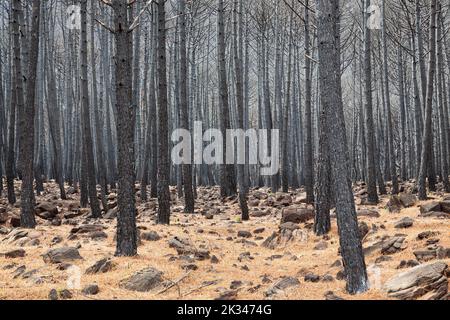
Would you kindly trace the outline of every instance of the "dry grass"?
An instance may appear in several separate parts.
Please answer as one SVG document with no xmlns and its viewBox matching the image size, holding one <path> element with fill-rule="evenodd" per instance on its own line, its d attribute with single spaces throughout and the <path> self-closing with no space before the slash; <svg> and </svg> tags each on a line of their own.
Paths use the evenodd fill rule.
<svg viewBox="0 0 450 320">
<path fill-rule="evenodd" d="M 249 222 L 235 223 L 235 209 L 233 209 L 208 221 L 200 215 L 174 214 L 172 218 L 173 225 L 166 227 L 154 225 L 150 218 L 143 218 L 138 222 L 139 226 L 159 233 L 163 238 L 156 242 L 143 241 L 138 250 L 140 256 L 133 258 L 113 258 L 116 266 L 113 271 L 99 275 L 84 275 L 84 270 L 100 259 L 114 254 L 115 244 L 113 240 L 115 227 L 112 221 L 107 230 L 108 238 L 102 242 L 82 239 L 71 241 L 65 240 L 57 246 L 81 244 L 80 253 L 84 260 L 75 264 L 82 269 L 81 286 L 92 283 L 97 283 L 101 289 L 97 295 L 88 297 L 83 295 L 80 290 L 73 290 L 74 299 L 183 299 L 212 299 L 218 296 L 220 291 L 229 288 L 231 281 L 236 280 L 244 281 L 244 285 L 238 295 L 238 299 L 264 299 L 264 292 L 271 284 L 262 284 L 261 278 L 264 274 L 274 281 L 283 276 L 297 276 L 302 284 L 297 288 L 289 290 L 276 298 L 297 300 L 310 299 L 324 299 L 324 293 L 330 290 L 346 299 L 387 299 L 386 293 L 378 289 L 373 289 L 361 295 L 353 296 L 345 294 L 345 281 L 311 283 L 303 281 L 303 276 L 306 271 L 320 275 L 329 274 L 335 276 L 339 269 L 330 267 L 332 263 L 338 259 L 338 236 L 335 218 L 326 250 L 320 251 L 312 249 L 321 238 L 316 237 L 308 230 L 308 241 L 293 243 L 284 248 L 270 250 L 260 247 L 249 247 L 235 241 L 238 229 L 251 231 L 261 227 L 266 227 L 262 237 L 266 238 L 278 228 L 280 212 L 274 217 L 252 218 Z M 59 235 L 66 240 L 72 226 L 65 225 L 58 227 L 39 225 L 35 231 L 40 233 L 40 246 L 25 246 L 26 254 L 25 258 L 11 259 L 0 258 L 0 299 L 47 299 L 50 289 L 66 289 L 67 272 L 57 270 L 55 265 L 45 264 L 41 256 L 50 247 L 52 238 Z M 417 234 L 425 230 L 440 231 L 440 245 L 450 247 L 449 221 L 430 218 L 418 218 L 419 207 L 404 209 L 400 214 L 390 214 L 380 204 L 381 218 L 359 218 L 370 225 L 386 226 L 367 238 L 365 245 L 385 235 L 394 235 L 400 233 L 407 235 L 408 248 L 402 252 L 392 255 L 393 260 L 381 263 L 381 284 L 400 271 L 396 269 L 401 260 L 416 259 L 411 251 L 424 247 L 424 241 L 416 240 Z M 174 249 L 169 248 L 167 241 L 172 236 L 188 237 L 196 246 L 205 245 L 219 260 L 219 264 L 212 264 L 208 261 L 195 262 L 200 267 L 177 285 L 160 295 L 153 293 L 136 293 L 119 288 L 119 281 L 145 267 L 152 266 L 164 272 L 164 277 L 171 280 L 179 279 L 186 272 L 180 268 L 182 261 L 169 262 L 169 255 L 177 255 Z M 25 279 L 13 279 L 12 273 L 15 269 L 4 270 L 4 266 L 12 263 L 26 266 L 27 270 L 38 269 L 38 274 L 45 279 L 44 283 L 36 285 Z M 401 218 L 406 216 L 414 218 L 415 222 L 412 228 L 399 230 L 394 228 L 394 223 Z M 200 286 L 204 281 L 217 280 L 217 284 L 183 295 Z M 249 251 L 254 259 L 240 262 L 237 259 L 240 254 Z M 380 253 L 376 252 L 365 257 L 368 266 L 372 265 Z M 17 247 L 0 241 L 0 253 Z M 267 260 L 271 255 L 284 255 L 281 259 Z M 247 290 L 258 285 L 262 286 L 252 293 Z M 250 271 L 241 270 L 242 265 L 247 265 Z M 263 240 L 248 239 L 260 244 Z M 233 242 L 225 239 L 230 236 L 234 237 Z M 298 260 L 291 259 L 294 254 Z M 203 233 L 196 232 L 201 228 Z M 450 264 L 450 258 L 445 261 Z"/>
</svg>

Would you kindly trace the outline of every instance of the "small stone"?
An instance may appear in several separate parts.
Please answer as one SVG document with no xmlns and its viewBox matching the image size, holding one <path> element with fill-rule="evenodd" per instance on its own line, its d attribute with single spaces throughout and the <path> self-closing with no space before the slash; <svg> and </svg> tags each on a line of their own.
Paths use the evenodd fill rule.
<svg viewBox="0 0 450 320">
<path fill-rule="evenodd" d="M 21 249 L 17 249 L 4 253 L 5 258 L 15 258 L 24 257 L 25 255 L 25 250 Z"/>
<path fill-rule="evenodd" d="M 360 238 L 363 239 L 369 233 L 370 229 L 368 225 L 363 220 L 361 223 L 360 221 L 358 228 L 359 228 Z"/>
<path fill-rule="evenodd" d="M 103 231 L 94 231 L 89 234 L 89 238 L 93 240 L 100 240 L 105 239 L 109 236 Z"/>
<path fill-rule="evenodd" d="M 325 250 L 329 247 L 328 246 L 327 242 L 323 241 L 321 241 L 312 249 L 317 250 Z"/>
<path fill-rule="evenodd" d="M 239 231 L 238 230 L 237 236 L 240 237 L 244 238 L 248 238 L 252 237 L 252 236 L 251 232 L 243 230 Z"/>
<path fill-rule="evenodd" d="M 253 233 L 258 234 L 260 234 L 264 232 L 265 230 L 265 228 L 263 227 L 261 228 L 255 229 L 253 232 Z"/>
<path fill-rule="evenodd" d="M 157 241 L 161 239 L 161 238 L 157 232 L 153 231 L 149 231 L 141 234 L 141 239 L 148 241 Z"/>
<path fill-rule="evenodd" d="M 288 276 L 288 277 L 281 278 L 281 279 L 276 282 L 265 292 L 265 296 L 268 297 L 272 296 L 287 289 L 292 287 L 296 287 L 300 285 L 300 281 L 296 278 Z"/>
<path fill-rule="evenodd" d="M 99 292 L 99 288 L 97 284 L 90 284 L 88 285 L 82 289 L 82 293 L 86 295 L 95 295 Z"/>
<path fill-rule="evenodd" d="M 59 297 L 64 300 L 71 299 L 73 297 L 72 293 L 68 290 L 66 289 L 64 289 L 59 292 Z"/>
<path fill-rule="evenodd" d="M 324 282 L 332 282 L 334 281 L 334 277 L 333 276 L 329 274 L 324 274 L 326 275 L 322 276 L 321 281 Z"/>
<path fill-rule="evenodd" d="M 375 260 L 375 264 L 379 264 L 383 262 L 391 261 L 392 259 L 392 257 L 390 256 L 384 256 L 384 255 L 379 257 Z"/>
<path fill-rule="evenodd" d="M 43 258 L 44 262 L 49 263 L 61 263 L 61 262 L 77 260 L 82 258 L 79 253 L 77 248 L 71 247 L 63 247 L 61 248 L 53 249 L 46 252 L 43 256 Z"/>
<path fill-rule="evenodd" d="M 422 232 L 418 234 L 417 239 L 420 240 L 427 239 L 434 236 L 439 235 L 439 232 L 429 231 L 424 231 L 426 232 Z"/>
<path fill-rule="evenodd" d="M 215 300 L 235 300 L 237 297 L 237 291 L 232 290 L 228 290 L 228 291 L 223 292 L 219 297 L 215 298 Z"/>
<path fill-rule="evenodd" d="M 285 223 L 286 222 L 290 222 L 298 224 L 300 223 L 304 223 L 310 220 L 314 219 L 315 215 L 314 210 L 305 208 L 287 207 L 289 208 L 284 208 L 282 211 L 282 215 L 281 224 Z"/>
<path fill-rule="evenodd" d="M 334 294 L 335 293 L 331 291 L 327 291 L 324 296 L 326 300 L 331 300 L 329 301 L 338 300 L 346 300 L 342 298 Z"/>
<path fill-rule="evenodd" d="M 312 273 L 309 273 L 305 275 L 304 280 L 307 282 L 311 282 L 315 283 L 320 281 L 320 276 L 317 275 Z"/>
<path fill-rule="evenodd" d="M 232 281 L 230 285 L 230 289 L 235 290 L 233 289 L 237 289 L 243 285 L 243 282 L 238 280 L 233 280 L 235 281 Z"/>
<path fill-rule="evenodd" d="M 190 263 L 189 264 L 185 264 L 181 265 L 181 269 L 185 270 L 186 271 L 194 271 L 198 269 L 198 266 L 196 264 Z"/>
<path fill-rule="evenodd" d="M 113 269 L 113 265 L 112 261 L 108 258 L 105 258 L 98 261 L 93 265 L 87 269 L 85 273 L 88 274 L 92 274 L 105 273 Z"/>
<path fill-rule="evenodd" d="M 212 255 L 210 261 L 212 264 L 216 264 L 219 263 L 219 259 L 214 255 Z"/>
<path fill-rule="evenodd" d="M 408 228 L 413 226 L 414 220 L 408 217 L 406 217 L 400 220 L 395 224 L 395 228 L 399 229 L 404 228 Z"/>
<path fill-rule="evenodd" d="M 163 273 L 155 268 L 150 267 L 145 269 L 144 269 L 137 272 L 131 276 L 125 279 L 120 282 L 120 287 L 126 289 L 126 290 L 142 292 L 148 292 L 161 286 L 163 282 L 163 278 L 162 277 Z"/>
<path fill-rule="evenodd" d="M 414 267 L 419 265 L 421 264 L 417 261 L 415 260 L 411 260 L 405 261 L 407 260 L 402 260 L 397 268 L 398 269 L 409 268 Z"/>
<path fill-rule="evenodd" d="M 435 211 L 436 212 L 442 211 L 441 210 L 441 206 L 439 202 L 431 202 L 429 203 L 420 205 L 420 211 L 422 214 Z"/>
<path fill-rule="evenodd" d="M 48 295 L 49 300 L 58 300 L 58 294 L 56 289 L 51 289 Z"/>
</svg>

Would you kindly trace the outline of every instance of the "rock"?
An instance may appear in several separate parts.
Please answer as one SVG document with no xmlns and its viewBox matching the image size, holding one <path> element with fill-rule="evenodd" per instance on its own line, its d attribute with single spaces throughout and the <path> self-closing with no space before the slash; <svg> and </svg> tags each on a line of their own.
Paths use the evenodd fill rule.
<svg viewBox="0 0 450 320">
<path fill-rule="evenodd" d="M 233 289 L 237 289 L 243 285 L 243 282 L 239 280 L 233 280 L 230 285 L 230 289 L 235 290 Z"/>
<path fill-rule="evenodd" d="M 25 255 L 25 250 L 21 249 L 16 249 L 7 252 L 3 254 L 5 258 L 15 258 L 24 257 Z"/>
<path fill-rule="evenodd" d="M 77 211 L 72 211 L 64 213 L 64 215 L 63 215 L 65 219 L 73 219 L 81 216 L 85 214 L 85 211 L 80 209 L 75 210 Z"/>
<path fill-rule="evenodd" d="M 9 233 L 10 231 L 9 229 L 3 226 L 0 226 L 0 233 L 1 235 L 5 235 Z"/>
<path fill-rule="evenodd" d="M 72 264 L 68 263 L 62 263 L 58 264 L 56 268 L 58 269 L 56 270 L 65 271 L 72 267 Z"/>
<path fill-rule="evenodd" d="M 14 228 L 19 228 L 21 225 L 20 221 L 20 217 L 18 216 L 13 215 L 12 217 L 11 215 L 10 221 L 10 225 Z"/>
<path fill-rule="evenodd" d="M 4 212 L 0 212 L 0 224 L 3 224 L 7 222 L 9 218 L 9 214 L 7 212 L 3 211 Z M 0 208 L 0 209 L 4 209 L 5 208 Z"/>
<path fill-rule="evenodd" d="M 436 254 L 438 259 L 445 259 L 450 258 L 450 248 L 448 248 L 438 247 L 436 250 Z"/>
<path fill-rule="evenodd" d="M 68 290 L 66 289 L 64 289 L 59 292 L 59 297 L 64 300 L 71 299 L 73 297 L 72 293 Z"/>
<path fill-rule="evenodd" d="M 250 216 L 253 217 L 263 217 L 267 216 L 271 214 L 271 211 L 269 209 L 265 210 L 263 210 L 255 208 L 251 213 L 250 211 Z"/>
<path fill-rule="evenodd" d="M 418 261 L 414 260 L 407 260 L 409 261 L 402 260 L 397 268 L 398 269 L 409 268 L 414 267 L 420 265 L 420 263 Z"/>
<path fill-rule="evenodd" d="M 219 259 L 214 255 L 212 255 L 210 261 L 212 264 L 216 264 L 219 263 Z"/>
<path fill-rule="evenodd" d="M 254 234 L 260 234 L 264 232 L 265 230 L 265 229 L 263 226 L 262 228 L 258 228 L 253 231 Z"/>
<path fill-rule="evenodd" d="M 88 237 L 93 240 L 100 240 L 105 239 L 109 236 L 103 231 L 96 231 L 89 233 Z"/>
<path fill-rule="evenodd" d="M 258 207 L 260 202 L 258 199 L 253 199 L 248 201 L 248 206 L 251 207 Z"/>
<path fill-rule="evenodd" d="M 406 208 L 414 206 L 417 201 L 417 197 L 414 195 L 410 193 L 400 193 L 398 196 L 400 201 L 403 206 L 404 207 Z"/>
<path fill-rule="evenodd" d="M 43 255 L 43 259 L 45 263 L 54 263 L 52 264 L 59 263 L 69 261 L 77 260 L 82 258 L 79 253 L 77 248 L 71 247 L 61 247 L 63 248 L 52 249 L 48 251 Z"/>
<path fill-rule="evenodd" d="M 86 234 L 99 231 L 103 231 L 104 229 L 105 228 L 101 225 L 94 225 L 87 224 L 77 227 L 71 229 L 73 230 L 69 231 L 73 234 Z"/>
<path fill-rule="evenodd" d="M 236 300 L 237 296 L 237 291 L 235 290 L 227 290 L 221 294 L 216 298 L 213 300 L 225 300 L 223 301 L 230 300 Z"/>
<path fill-rule="evenodd" d="M 105 215 L 104 216 L 105 219 L 111 219 L 109 220 L 115 219 L 117 218 L 118 210 L 118 209 L 116 206 L 115 208 L 109 209 Z"/>
<path fill-rule="evenodd" d="M 413 251 L 413 253 L 418 261 L 423 262 L 425 262 L 436 259 L 437 255 L 436 250 L 431 250 L 427 249 L 423 250 L 423 249 L 421 250 L 417 250 Z"/>
<path fill-rule="evenodd" d="M 375 260 L 375 264 L 379 264 L 387 261 L 391 261 L 392 259 L 392 257 L 390 256 L 384 256 L 384 255 L 379 257 Z"/>
<path fill-rule="evenodd" d="M 88 274 L 92 274 L 105 273 L 111 270 L 114 266 L 113 262 L 108 258 L 105 258 L 98 261 L 93 265 L 86 270 L 85 273 Z"/>
<path fill-rule="evenodd" d="M 450 214 L 450 200 L 448 200 L 440 202 L 441 208 L 442 211 L 448 214 Z"/>
<path fill-rule="evenodd" d="M 427 212 L 419 215 L 420 217 L 429 218 L 437 218 L 450 219 L 450 213 L 434 211 L 430 211 L 432 212 Z"/>
<path fill-rule="evenodd" d="M 145 232 L 141 234 L 141 239 L 148 241 L 157 241 L 161 239 L 161 238 L 158 233 L 154 231 L 149 231 L 151 232 Z"/>
<path fill-rule="evenodd" d="M 187 263 L 189 264 L 185 264 L 181 265 L 181 269 L 185 270 L 186 271 L 190 271 L 190 270 L 194 271 L 198 269 L 198 266 L 196 264 L 192 263 Z"/>
<path fill-rule="evenodd" d="M 55 236 L 51 241 L 52 245 L 55 245 L 61 243 L 63 240 L 64 239 L 60 236 Z"/>
<path fill-rule="evenodd" d="M 289 208 L 284 208 L 282 211 L 282 215 L 281 224 L 286 223 L 284 222 L 300 223 L 304 223 L 315 218 L 314 209 L 301 208 L 291 207 L 287 207 Z"/>
<path fill-rule="evenodd" d="M 328 246 L 327 242 L 323 241 L 321 241 L 312 249 L 317 250 L 325 250 L 329 247 Z"/>
<path fill-rule="evenodd" d="M 86 295 L 95 295 L 99 292 L 99 288 L 97 284 L 90 284 L 88 285 L 82 289 L 82 293 Z"/>
<path fill-rule="evenodd" d="M 292 287 L 296 287 L 300 285 L 300 281 L 296 278 L 288 276 L 288 277 L 281 278 L 281 279 L 276 282 L 264 293 L 266 297 L 269 297 L 277 294 L 287 289 Z"/>
<path fill-rule="evenodd" d="M 252 236 L 251 232 L 243 230 L 239 231 L 238 230 L 237 236 L 240 237 L 244 238 L 248 238 L 252 237 Z"/>
<path fill-rule="evenodd" d="M 363 239 L 369 233 L 370 229 L 368 225 L 363 220 L 361 223 L 360 221 L 358 228 L 359 228 L 360 238 Z"/>
<path fill-rule="evenodd" d="M 420 240 L 427 239 L 434 236 L 439 235 L 439 232 L 429 231 L 424 231 L 426 232 L 422 232 L 418 234 L 417 239 Z"/>
<path fill-rule="evenodd" d="M 399 237 L 393 237 L 387 240 L 382 244 L 381 253 L 384 254 L 393 254 L 402 250 L 406 249 L 405 237 L 397 236 Z"/>
<path fill-rule="evenodd" d="M 346 300 L 342 298 L 336 295 L 335 295 L 333 291 L 327 291 L 324 295 L 325 299 L 331 301 L 333 301 Z"/>
<path fill-rule="evenodd" d="M 331 266 L 332 268 L 335 267 L 342 267 L 343 265 L 341 260 L 339 259 L 335 261 Z"/>
<path fill-rule="evenodd" d="M 56 290 L 57 289 L 51 289 L 48 295 L 48 299 L 51 300 L 58 300 L 58 294 Z"/>
<path fill-rule="evenodd" d="M 402 208 L 402 204 L 400 200 L 397 195 L 392 195 L 387 203 L 387 208 L 391 213 L 400 212 L 401 208 Z"/>
<path fill-rule="evenodd" d="M 336 277 L 337 280 L 345 280 L 346 278 L 346 273 L 344 269 L 343 268 L 337 272 Z"/>
<path fill-rule="evenodd" d="M 144 292 L 148 292 L 157 288 L 161 286 L 163 282 L 163 277 L 162 279 L 163 272 L 160 271 L 152 267 L 147 268 L 137 272 L 133 275 L 121 281 L 119 286 L 127 290 L 133 291 Z"/>
<path fill-rule="evenodd" d="M 413 226 L 414 220 L 408 217 L 406 217 L 396 222 L 394 227 L 398 229 L 404 228 L 408 228 Z"/>
<path fill-rule="evenodd" d="M 301 228 L 300 227 L 298 224 L 291 222 L 286 222 L 280 225 L 280 229 L 281 231 L 285 230 L 289 230 L 293 231 Z"/>
<path fill-rule="evenodd" d="M 48 220 L 52 220 L 54 218 L 58 215 L 58 211 L 57 206 L 53 204 L 48 202 L 45 202 L 40 204 L 35 208 L 36 212 L 36 216 L 37 215 L 41 218 Z"/>
<path fill-rule="evenodd" d="M 332 282 L 334 281 L 334 277 L 333 276 L 329 274 L 324 274 L 326 275 L 322 276 L 321 281 L 324 282 Z"/>
<path fill-rule="evenodd" d="M 276 248 L 278 243 L 278 233 L 274 232 L 261 244 L 261 246 L 272 250 Z"/>
<path fill-rule="evenodd" d="M 321 281 L 320 280 L 320 276 L 317 275 L 312 273 L 307 273 L 309 274 L 306 274 L 304 278 L 305 282 L 313 282 L 313 283 Z"/>
<path fill-rule="evenodd" d="M 373 209 L 362 209 L 357 211 L 357 215 L 363 217 L 378 218 L 380 217 L 380 213 L 377 210 Z"/>
<path fill-rule="evenodd" d="M 387 281 L 383 288 L 388 294 L 389 298 L 390 297 L 406 300 L 416 299 L 422 297 L 431 300 L 436 300 L 446 295 L 448 288 L 448 281 L 445 272 L 447 268 L 447 264 L 443 262 L 435 262 L 428 264 L 420 265 L 396 275 Z"/>
<path fill-rule="evenodd" d="M 210 220 L 212 220 L 214 217 L 214 215 L 208 212 L 209 213 L 207 213 L 204 215 L 205 219 Z"/>
<path fill-rule="evenodd" d="M 421 214 L 430 212 L 434 211 L 438 211 L 437 212 L 441 211 L 441 206 L 439 202 L 431 202 L 429 203 L 420 205 L 420 212 L 423 213 Z"/>
</svg>

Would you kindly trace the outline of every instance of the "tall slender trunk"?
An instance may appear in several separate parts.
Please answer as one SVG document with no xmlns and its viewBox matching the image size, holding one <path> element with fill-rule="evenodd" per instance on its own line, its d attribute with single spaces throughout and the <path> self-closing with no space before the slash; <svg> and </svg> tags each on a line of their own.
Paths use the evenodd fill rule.
<svg viewBox="0 0 450 320">
<path fill-rule="evenodd" d="M 244 95 L 242 59 L 243 52 L 239 49 L 243 47 L 238 45 L 238 38 L 242 38 L 242 34 L 238 30 L 238 12 L 239 5 L 238 0 L 234 0 L 233 21 L 233 52 L 235 71 L 236 104 L 237 108 L 237 125 L 238 129 L 244 129 Z M 249 220 L 249 215 L 247 203 L 247 198 L 244 173 L 244 164 L 237 164 L 237 177 L 239 188 L 239 202 L 242 214 L 242 220 Z M 245 147 L 245 137 L 244 140 L 244 153 L 248 153 Z"/>
<path fill-rule="evenodd" d="M 332 184 L 334 189 L 341 255 L 343 259 L 347 283 L 346 289 L 349 293 L 354 294 L 365 292 L 368 288 L 368 282 L 357 219 L 355 206 L 350 177 L 348 152 L 343 107 L 341 81 L 340 20 L 339 1 L 316 0 L 317 23 L 319 60 L 319 74 L 322 106 L 325 111 L 328 145 L 332 148 L 330 152 L 332 173 Z"/>
<path fill-rule="evenodd" d="M 396 168 L 395 154 L 394 143 L 394 136 L 392 118 L 391 104 L 389 79 L 388 56 L 387 34 L 386 25 L 386 20 L 385 11 L 386 1 L 384 0 L 383 1 L 382 11 L 383 15 L 382 37 L 383 45 L 383 60 L 384 86 L 385 102 L 387 118 L 386 117 L 387 127 L 388 150 L 389 154 L 390 164 L 389 168 L 390 178 L 392 182 L 391 194 L 398 194 L 399 190 Z"/>
<path fill-rule="evenodd" d="M 436 12 L 437 0 L 431 0 L 430 8 L 431 12 L 430 23 L 430 32 L 429 37 L 430 41 L 430 55 L 429 62 L 427 90 L 425 104 L 425 124 L 422 142 L 423 147 L 422 150 L 420 168 L 418 180 L 418 190 L 420 200 L 427 200 L 426 179 L 430 158 L 431 156 L 428 147 L 432 142 L 432 122 L 433 104 L 434 82 L 436 70 Z"/>
<path fill-rule="evenodd" d="M 228 90 L 226 68 L 226 60 L 225 53 L 226 49 L 225 42 L 224 4 L 224 0 L 218 0 L 217 38 L 218 42 L 217 46 L 218 54 L 218 70 L 219 92 L 220 100 L 219 98 L 220 112 L 220 127 L 223 137 L 226 137 L 226 130 L 230 128 L 229 106 L 228 95 Z M 232 165 L 226 164 L 226 146 L 224 143 L 223 154 L 223 163 L 220 167 L 220 175 L 221 195 L 226 197 L 231 196 L 236 194 L 236 188 L 234 176 L 234 169 Z"/>
<path fill-rule="evenodd" d="M 90 117 L 88 82 L 87 36 L 87 0 L 81 0 L 81 43 L 80 47 L 81 67 L 81 108 L 83 132 L 83 150 L 85 165 L 85 172 L 87 176 L 87 182 L 89 201 L 92 217 L 97 218 L 101 216 L 101 211 L 97 195 L 96 180 L 93 144 Z"/>
<path fill-rule="evenodd" d="M 168 137 L 168 112 L 167 93 L 166 38 L 166 21 L 165 0 L 158 0 L 158 49 L 158 70 L 157 74 L 158 78 L 158 99 L 159 131 L 158 148 L 159 146 L 158 163 L 158 201 L 159 205 L 158 220 L 158 224 L 169 224 L 170 220 L 170 194 L 169 187 L 170 173 Z"/>
<path fill-rule="evenodd" d="M 314 203 L 314 176 L 313 157 L 312 114 L 311 91 L 312 93 L 311 68 L 310 36 L 309 15 L 309 11 L 307 8 L 305 11 L 305 83 L 305 132 L 306 136 L 305 141 L 305 185 L 308 203 Z M 306 0 L 306 5 L 308 6 L 310 0 Z"/>
<path fill-rule="evenodd" d="M 34 194 L 33 190 L 34 168 L 33 164 L 34 158 L 34 130 L 36 79 L 39 50 L 40 11 L 41 0 L 33 0 L 32 5 L 32 24 L 29 51 L 29 60 L 27 86 L 27 98 L 26 111 L 24 108 L 23 116 L 20 126 L 24 133 L 21 136 L 20 147 L 22 174 L 21 207 L 21 227 L 34 228 L 36 224 L 34 208 Z"/>
<path fill-rule="evenodd" d="M 186 39 L 186 0 L 179 0 L 179 13 L 180 33 L 179 32 L 180 39 L 180 47 L 179 51 L 180 57 L 180 73 L 179 77 L 180 109 L 180 120 L 181 128 L 189 131 L 189 125 L 188 84 L 188 73 Z M 184 213 L 194 213 L 194 199 L 192 185 L 192 166 L 189 164 L 183 164 L 181 168 L 182 172 L 182 180 L 184 191 L 184 198 L 185 204 Z"/>
<path fill-rule="evenodd" d="M 364 68 L 365 94 L 365 102 L 366 142 L 367 164 L 367 181 L 368 203 L 378 203 L 378 197 L 376 183 L 376 171 L 375 154 L 376 144 L 374 132 L 373 112 L 372 89 L 372 73 L 371 48 L 372 44 L 371 37 L 371 31 L 366 24 L 368 20 L 369 14 L 365 9 L 364 14 Z M 364 8 L 368 8 L 370 4 L 370 0 L 365 0 Z"/>
<path fill-rule="evenodd" d="M 116 55 L 115 80 L 117 122 L 118 158 L 118 204 L 116 256 L 133 256 L 137 254 L 137 238 L 136 217 L 135 194 L 135 165 L 134 142 L 135 108 L 131 105 L 132 93 L 131 87 L 132 83 L 131 66 L 131 52 L 130 45 L 131 39 L 131 34 L 128 29 L 130 24 L 127 15 L 127 2 L 120 0 L 113 0 L 112 5 L 114 16 Z"/>
</svg>

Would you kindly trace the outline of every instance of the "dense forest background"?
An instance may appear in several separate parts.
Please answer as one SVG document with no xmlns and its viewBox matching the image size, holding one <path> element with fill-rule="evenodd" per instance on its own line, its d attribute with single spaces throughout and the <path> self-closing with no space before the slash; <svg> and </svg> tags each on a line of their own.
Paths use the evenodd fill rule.
<svg viewBox="0 0 450 320">
<path fill-rule="evenodd" d="M 170 224 L 170 186 L 176 186 L 178 198 L 184 198 L 185 212 L 193 214 L 198 187 L 219 185 L 223 197 L 238 196 L 243 221 L 248 219 L 247 195 L 250 188 L 268 186 L 274 192 L 305 188 L 308 203 L 316 205 L 315 233 L 322 234 L 329 232 L 329 212 L 333 208 L 345 213 L 340 222 L 343 253 L 349 273 L 349 292 L 364 291 L 365 272 L 357 226 L 353 197 L 348 182 L 364 182 L 367 187 L 366 204 L 378 204 L 379 195 L 400 193 L 404 181 L 413 180 L 420 199 L 425 200 L 429 191 L 443 190 L 450 192 L 449 169 L 450 155 L 450 53 L 449 0 L 360 1 L 262 0 L 171 0 L 163 1 L 87 0 L 75 1 L 3 0 L 0 6 L 0 192 L 12 204 L 20 200 L 22 226 L 34 228 L 34 197 L 44 191 L 43 182 L 53 178 L 60 187 L 59 198 L 65 199 L 67 193 L 80 192 L 81 207 L 90 206 L 92 217 L 101 217 L 108 209 L 107 193 L 118 188 L 119 205 L 117 255 L 136 254 L 135 183 L 139 184 L 139 202 L 158 197 L 158 223 Z M 204 130 L 209 128 L 280 129 L 280 171 L 274 176 L 261 176 L 260 165 L 172 164 L 169 153 L 177 142 L 171 140 L 171 132 L 179 127 L 193 131 L 194 121 L 202 121 Z M 14 182 L 16 178 L 21 181 L 20 199 Z"/>
</svg>

